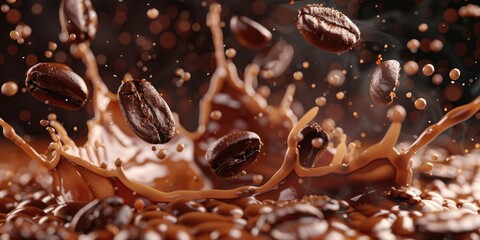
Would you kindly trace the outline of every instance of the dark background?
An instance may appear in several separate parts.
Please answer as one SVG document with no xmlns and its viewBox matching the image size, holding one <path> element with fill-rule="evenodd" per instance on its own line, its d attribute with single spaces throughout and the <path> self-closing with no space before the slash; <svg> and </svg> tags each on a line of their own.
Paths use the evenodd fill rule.
<svg viewBox="0 0 480 240">
<path fill-rule="evenodd" d="M 237 50 L 236 62 L 240 71 L 262 50 L 252 50 L 241 47 L 230 32 L 228 26 L 229 18 L 235 14 L 249 17 L 259 22 L 272 31 L 274 40 L 283 39 L 295 47 L 295 55 L 289 69 L 283 76 L 272 80 L 259 79 L 260 84 L 271 87 L 272 95 L 269 100 L 272 105 L 278 104 L 287 84 L 294 82 L 297 86 L 294 109 L 298 115 L 315 104 L 314 99 L 325 94 L 329 104 L 322 108 L 318 121 L 326 117 L 334 118 L 348 133 L 350 140 L 358 139 L 361 132 L 366 132 L 368 137 L 380 137 L 388 125 L 385 107 L 371 106 L 369 94 L 369 78 L 378 55 L 382 54 L 383 60 L 396 59 L 402 64 L 409 60 L 416 60 L 421 67 L 430 62 L 445 79 L 440 86 L 433 85 L 430 78 L 420 73 L 410 78 L 401 72 L 401 86 L 397 89 L 398 99 L 394 102 L 401 104 L 407 109 L 408 117 L 402 136 L 404 140 L 411 140 L 429 124 L 439 120 L 445 110 L 472 101 L 480 92 L 480 63 L 480 18 L 455 18 L 456 9 L 473 1 L 422 0 L 408 1 L 348 1 L 344 0 L 324 1 L 324 5 L 336 8 L 351 18 L 358 26 L 362 34 L 361 40 L 352 51 L 339 55 L 325 52 L 312 46 L 301 37 L 295 26 L 296 11 L 304 5 L 319 1 L 297 1 L 291 6 L 288 1 L 266 0 L 242 1 L 219 1 L 223 6 L 223 19 L 226 23 L 224 30 L 226 48 L 232 47 Z M 182 123 L 192 130 L 197 126 L 198 102 L 207 89 L 210 75 L 215 69 L 212 53 L 211 35 L 204 22 L 210 1 L 189 0 L 179 1 L 175 0 L 141 1 L 136 0 L 110 1 L 92 0 L 99 18 L 99 30 L 91 46 L 97 57 L 101 75 L 112 91 L 116 91 L 125 72 L 131 72 L 135 78 L 147 78 L 163 93 L 172 110 L 180 114 Z M 24 87 L 24 76 L 29 67 L 38 62 L 54 61 L 68 64 L 81 76 L 85 75 L 85 69 L 80 60 L 70 57 L 69 48 L 59 41 L 60 26 L 58 18 L 59 1 L 47 0 L 17 1 L 13 4 L 0 2 L 10 7 L 10 11 L 0 14 L 0 85 L 9 80 L 17 82 L 20 88 Z M 7 97 L 0 94 L 0 117 L 11 123 L 21 135 L 36 136 L 48 136 L 38 122 L 52 112 L 56 113 L 72 136 L 82 138 L 86 133 L 85 121 L 93 116 L 89 106 L 77 111 L 67 111 L 45 105 L 20 90 L 14 97 Z M 472 143 L 480 140 L 479 119 L 473 119 L 447 132 L 458 142 Z M 330 87 L 324 80 L 330 69 L 347 69 L 346 82 L 340 87 Z M 32 33 L 22 45 L 9 38 L 9 33 L 21 22 L 31 26 Z M 183 68 L 192 74 L 191 80 L 181 84 L 174 73 L 176 68 Z M 406 50 L 406 41 L 415 38 L 422 42 L 422 48 L 414 54 Z M 445 44 L 442 52 L 434 53 L 427 48 L 429 41 L 439 39 Z M 428 101 L 427 109 L 420 111 L 415 109 L 412 102 L 419 97 L 424 97 Z M 462 71 L 461 78 L 452 84 L 448 78 L 448 72 L 455 67 Z M 50 41 L 58 43 L 58 48 L 49 60 L 44 55 Z M 160 14 L 156 20 L 148 20 L 146 12 L 153 7 L 158 9 Z M 304 75 L 303 81 L 293 81 L 292 73 L 300 69 Z M 420 23 L 428 23 L 428 32 L 420 33 L 417 28 Z M 452 89 L 461 93 L 459 98 L 444 97 Z M 339 91 L 345 91 L 347 99 L 339 101 L 334 96 Z M 309 61 L 309 69 L 301 69 L 303 61 Z M 414 94 L 412 99 L 407 99 L 404 94 L 410 91 Z M 356 111 L 361 115 L 356 121 L 351 114 Z M 190 26 L 185 32 L 181 30 L 182 24 Z M 311 89 L 312 83 L 316 84 L 317 88 Z"/>
</svg>

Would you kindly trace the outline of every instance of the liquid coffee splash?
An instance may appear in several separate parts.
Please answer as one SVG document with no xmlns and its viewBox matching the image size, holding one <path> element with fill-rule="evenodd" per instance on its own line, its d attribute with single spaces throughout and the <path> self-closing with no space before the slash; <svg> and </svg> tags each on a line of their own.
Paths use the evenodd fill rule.
<svg viewBox="0 0 480 240">
<path fill-rule="evenodd" d="M 181 126 L 179 117 L 175 115 L 178 132 L 170 142 L 160 147 L 168 152 L 166 158 L 160 161 L 151 146 L 140 139 L 126 125 L 121 115 L 116 95 L 109 91 L 99 74 L 95 59 L 87 41 L 71 46 L 72 55 L 81 59 L 87 67 L 87 78 L 93 83 L 93 102 L 95 117 L 87 123 L 89 130 L 87 142 L 80 147 L 68 136 L 67 132 L 53 114 L 49 116 L 47 129 L 52 139 L 45 154 L 40 154 L 23 140 L 8 123 L 0 119 L 6 137 L 23 149 L 31 158 L 50 170 L 53 177 L 53 192 L 67 201 L 89 201 L 95 198 L 104 198 L 117 195 L 130 202 L 139 196 L 158 202 L 170 202 L 179 198 L 190 199 L 212 198 L 227 199 L 249 195 L 282 197 L 287 190 L 291 190 L 291 197 L 299 197 L 325 190 L 343 191 L 347 188 L 384 183 L 408 188 L 412 181 L 412 156 L 446 129 L 469 118 L 480 110 L 480 96 L 468 104 L 451 110 L 437 123 L 427 128 L 415 142 L 403 151 L 395 149 L 406 111 L 400 106 L 393 106 L 387 114 L 391 124 L 383 139 L 356 156 L 347 146 L 347 135 L 340 131 L 335 135 L 337 146 L 329 146 L 325 153 L 326 165 L 308 168 L 301 166 L 298 152 L 299 132 L 315 118 L 320 108 L 314 107 L 298 120 L 290 108 L 295 90 L 294 84 L 288 87 L 283 100 L 279 106 L 270 106 L 252 85 L 259 73 L 259 65 L 251 64 L 246 67 L 243 80 L 238 76 L 236 67 L 232 60 L 225 57 L 220 19 L 221 6 L 217 4 L 211 4 L 207 24 L 212 32 L 217 69 L 212 76 L 209 89 L 200 102 L 200 114 L 197 131 L 190 132 Z M 258 161 L 248 169 L 249 173 L 230 182 L 212 175 L 203 156 L 209 144 L 233 129 L 255 131 L 265 144 L 265 151 L 260 153 Z M 209 114 L 214 111 L 222 111 L 222 118 L 213 121 Z M 268 180 L 263 184 L 255 184 L 254 177 L 259 175 Z M 178 144 L 183 144 L 184 148 L 180 153 L 174 150 Z"/>
</svg>

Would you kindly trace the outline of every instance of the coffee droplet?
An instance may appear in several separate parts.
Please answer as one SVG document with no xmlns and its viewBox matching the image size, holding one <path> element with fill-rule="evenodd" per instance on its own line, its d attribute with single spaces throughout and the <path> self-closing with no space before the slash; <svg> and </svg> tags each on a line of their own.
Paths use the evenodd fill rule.
<svg viewBox="0 0 480 240">
<path fill-rule="evenodd" d="M 379 65 L 378 64 L 371 77 L 370 86 L 370 95 L 372 99 L 375 103 L 379 105 L 386 106 L 391 104 L 395 95 L 394 92 L 397 85 L 398 87 L 398 81 L 400 69 L 400 65 L 398 61 L 393 60 L 382 61 Z"/>
<path fill-rule="evenodd" d="M 426 23 L 421 23 L 420 25 L 419 23 L 418 30 L 421 32 L 425 32 L 427 31 L 429 27 L 428 26 Z"/>
<path fill-rule="evenodd" d="M 422 69 L 423 74 L 426 76 L 431 76 L 434 72 L 435 70 L 433 65 L 431 64 L 426 64 Z"/>
<path fill-rule="evenodd" d="M 168 153 L 166 149 L 160 149 L 156 155 L 159 159 L 163 159 L 162 160 L 167 158 L 168 154 Z"/>
<path fill-rule="evenodd" d="M 406 110 L 400 105 L 395 105 L 390 108 L 387 113 L 387 118 L 392 122 L 402 122 L 405 120 L 406 114 Z"/>
<path fill-rule="evenodd" d="M 360 32 L 357 26 L 346 16 L 342 13 L 332 8 L 324 7 L 320 4 L 310 4 L 299 10 L 297 22 L 296 26 L 303 37 L 313 45 L 323 50 L 336 53 L 344 52 L 351 49 L 360 38 Z"/>
<path fill-rule="evenodd" d="M 266 46 L 270 43 L 272 36 L 271 32 L 261 25 L 253 20 L 248 18 L 244 16 L 233 16 L 230 21 L 230 27 L 232 32 L 235 36 L 237 41 L 243 46 L 248 48 L 255 49 L 262 48 Z"/>
<path fill-rule="evenodd" d="M 27 72 L 25 82 L 26 89 L 35 98 L 42 102 L 46 102 L 50 105 L 70 110 L 76 110 L 82 108 L 87 100 L 88 96 L 88 90 L 86 84 L 83 79 L 79 76 L 69 67 L 65 65 L 56 63 L 38 63 L 30 68 Z"/>
<path fill-rule="evenodd" d="M 454 81 L 459 79 L 461 74 L 460 70 L 456 68 L 452 69 L 449 73 L 449 77 L 453 80 L 454 80 Z"/>
<path fill-rule="evenodd" d="M 1 87 L 1 93 L 6 96 L 9 97 L 13 96 L 17 93 L 18 89 L 18 87 L 17 83 L 12 81 L 7 81 L 9 82 L 5 82 Z"/>
<path fill-rule="evenodd" d="M 325 131 L 324 132 L 318 123 L 313 123 L 313 124 L 302 129 L 300 133 L 302 137 L 298 143 L 299 157 L 300 165 L 307 168 L 313 166 L 317 157 L 325 150 L 328 145 L 330 139 L 328 135 Z"/>
<path fill-rule="evenodd" d="M 436 75 L 433 75 L 432 79 L 432 83 L 436 85 L 438 85 L 442 84 L 443 80 L 443 76 L 439 74 L 434 74 Z"/>
<path fill-rule="evenodd" d="M 327 101 L 325 97 L 319 97 L 315 99 L 315 104 L 320 107 L 322 107 L 326 105 Z"/>
<path fill-rule="evenodd" d="M 62 32 L 61 39 L 63 42 L 70 43 L 78 43 L 93 39 L 96 33 L 98 24 L 97 15 L 92 5 L 90 0 L 62 0 L 60 4 L 60 9 L 59 13 Z"/>
<path fill-rule="evenodd" d="M 424 98 L 420 98 L 416 100 L 414 104 L 416 109 L 421 110 L 425 109 L 425 108 L 427 104 L 426 100 Z"/>
<path fill-rule="evenodd" d="M 222 117 L 222 112 L 217 110 L 215 110 L 210 113 L 210 118 L 215 121 L 217 121 L 221 119 Z"/>
<path fill-rule="evenodd" d="M 217 175 L 224 178 L 231 178 L 239 175 L 250 165 L 257 160 L 257 157 L 263 144 L 260 139 L 260 138 L 256 133 L 248 131 L 239 131 L 230 133 L 215 141 L 207 150 L 205 157 L 209 164 L 209 166 L 212 172 Z"/>
<path fill-rule="evenodd" d="M 418 64 L 414 61 L 409 61 L 405 63 L 403 67 L 403 71 L 409 76 L 413 76 L 414 75 L 418 72 L 419 68 Z"/>
<path fill-rule="evenodd" d="M 126 81 L 121 84 L 117 93 L 122 114 L 125 120 L 129 126 L 140 138 L 149 143 L 156 144 L 162 144 L 166 143 L 172 139 L 175 133 L 175 123 L 170 108 L 154 87 L 147 80 L 143 79 L 141 80 L 136 80 Z"/>
<path fill-rule="evenodd" d="M 407 42 L 407 48 L 411 51 L 409 52 L 415 53 L 417 52 L 419 47 L 420 47 L 420 42 L 416 39 L 412 39 Z"/>
<path fill-rule="evenodd" d="M 178 145 L 177 143 L 176 150 L 178 152 L 182 152 L 183 151 L 185 147 L 184 144 L 179 143 Z"/>
<path fill-rule="evenodd" d="M 151 9 L 147 10 L 147 17 L 152 20 L 156 19 L 159 15 L 159 13 L 158 9 L 154 8 L 149 8 Z"/>
</svg>

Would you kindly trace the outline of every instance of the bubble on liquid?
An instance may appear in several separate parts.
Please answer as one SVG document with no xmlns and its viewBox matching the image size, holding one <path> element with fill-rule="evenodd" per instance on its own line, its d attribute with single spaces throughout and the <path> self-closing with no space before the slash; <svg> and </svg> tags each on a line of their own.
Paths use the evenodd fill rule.
<svg viewBox="0 0 480 240">
<path fill-rule="evenodd" d="M 14 96 L 18 91 L 18 87 L 17 83 L 12 81 L 7 81 L 9 82 L 5 82 L 1 87 L 1 93 L 6 96 L 9 97 Z"/>
<path fill-rule="evenodd" d="M 421 110 L 425 109 L 426 105 L 427 105 L 427 101 L 423 98 L 418 98 L 414 103 L 415 108 L 419 110 Z"/>
<path fill-rule="evenodd" d="M 434 72 L 435 70 L 433 65 L 431 64 L 426 64 L 422 69 L 423 74 L 426 76 L 431 76 Z"/>
<path fill-rule="evenodd" d="M 454 80 L 454 81 L 459 79 L 461 74 L 460 70 L 457 68 L 452 69 L 449 73 L 449 75 L 450 79 Z"/>
</svg>

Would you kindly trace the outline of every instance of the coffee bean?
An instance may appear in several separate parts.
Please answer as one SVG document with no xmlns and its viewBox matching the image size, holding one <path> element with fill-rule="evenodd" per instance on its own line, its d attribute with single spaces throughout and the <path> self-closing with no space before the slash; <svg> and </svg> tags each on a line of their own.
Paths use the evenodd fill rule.
<svg viewBox="0 0 480 240">
<path fill-rule="evenodd" d="M 28 92 L 37 99 L 50 105 L 70 110 L 76 110 L 82 108 L 87 100 L 88 96 L 88 90 L 86 84 L 83 79 L 79 76 L 69 67 L 65 65 L 56 63 L 38 63 L 30 68 L 26 74 L 25 85 Z"/>
<path fill-rule="evenodd" d="M 118 97 L 121 110 L 124 118 L 130 127 L 140 138 L 149 143 L 155 144 L 162 143 L 160 144 L 166 143 L 171 140 L 175 133 L 175 123 L 170 108 L 154 87 L 149 82 L 144 79 L 140 80 L 134 80 L 123 82 L 118 90 Z"/>
<path fill-rule="evenodd" d="M 97 15 L 92 5 L 90 0 L 62 0 L 60 5 L 60 9 L 59 13 L 62 32 L 61 39 L 63 42 L 70 43 L 80 43 L 94 38 L 97 30 L 97 23 L 98 25 Z"/>
<path fill-rule="evenodd" d="M 118 197 L 106 198 L 108 199 L 99 200 L 97 199 L 89 203 L 82 208 L 76 213 L 71 222 L 71 228 L 78 232 L 88 233 L 100 229 L 104 229 L 107 224 L 111 224 L 119 228 L 126 226 L 131 221 L 132 217 L 132 211 L 129 206 L 124 204 L 122 199 Z"/>
<path fill-rule="evenodd" d="M 273 211 L 269 213 L 263 214 L 259 217 L 252 232 L 255 236 L 261 233 L 270 235 L 274 239 L 322 239 L 322 235 L 327 231 L 329 226 L 322 213 L 322 212 L 313 206 L 306 204 L 297 203 L 295 204 L 291 204 L 284 207 L 278 207 Z"/>
<path fill-rule="evenodd" d="M 370 83 L 370 95 L 372 99 L 375 103 L 379 105 L 386 106 L 391 104 L 395 95 L 394 91 L 399 84 L 399 77 L 400 65 L 398 61 L 394 60 L 388 60 L 382 62 L 377 66 L 372 75 Z"/>
<path fill-rule="evenodd" d="M 260 24 L 246 17 L 242 16 L 238 17 L 239 16 L 233 16 L 230 21 L 230 27 L 238 42 L 242 45 L 248 48 L 255 49 L 262 48 L 269 44 L 270 40 L 271 42 L 272 34 L 267 29 Z"/>
<path fill-rule="evenodd" d="M 208 149 L 205 156 L 213 173 L 221 177 L 228 178 L 234 177 L 238 175 L 243 171 L 251 164 L 255 162 L 260 151 L 262 144 L 259 136 L 255 133 L 247 131 L 240 131 L 238 132 L 234 132 L 226 135 L 214 142 Z"/>
<path fill-rule="evenodd" d="M 280 40 L 272 46 L 262 52 L 255 57 L 253 61 L 256 64 L 260 67 L 261 71 L 260 73 L 263 78 L 274 78 L 278 77 L 284 73 L 289 66 L 292 60 L 294 52 L 293 46 L 289 44 L 282 40 Z"/>
<path fill-rule="evenodd" d="M 352 48 L 354 45 L 360 38 L 360 32 L 356 25 L 346 16 L 342 13 L 331 8 L 324 7 L 320 4 L 310 4 L 299 10 L 297 22 L 297 28 L 306 40 L 317 47 L 323 50 L 337 53 L 344 52 Z"/>
<path fill-rule="evenodd" d="M 417 239 L 471 239 L 471 235 L 477 237 L 480 232 L 480 216 L 461 209 L 455 210 L 451 209 L 448 211 L 432 212 L 426 213 L 415 221 L 417 232 Z"/>
<path fill-rule="evenodd" d="M 299 154 L 299 158 L 300 164 L 304 167 L 313 167 L 316 157 L 324 150 L 325 150 L 328 145 L 329 141 L 329 137 L 327 133 L 323 131 L 319 124 L 313 122 L 313 124 L 302 129 L 301 133 L 300 133 L 303 137 L 301 141 L 300 140 L 298 144 Z M 316 139 L 321 139 L 321 146 L 315 146 L 311 143 Z"/>
</svg>

